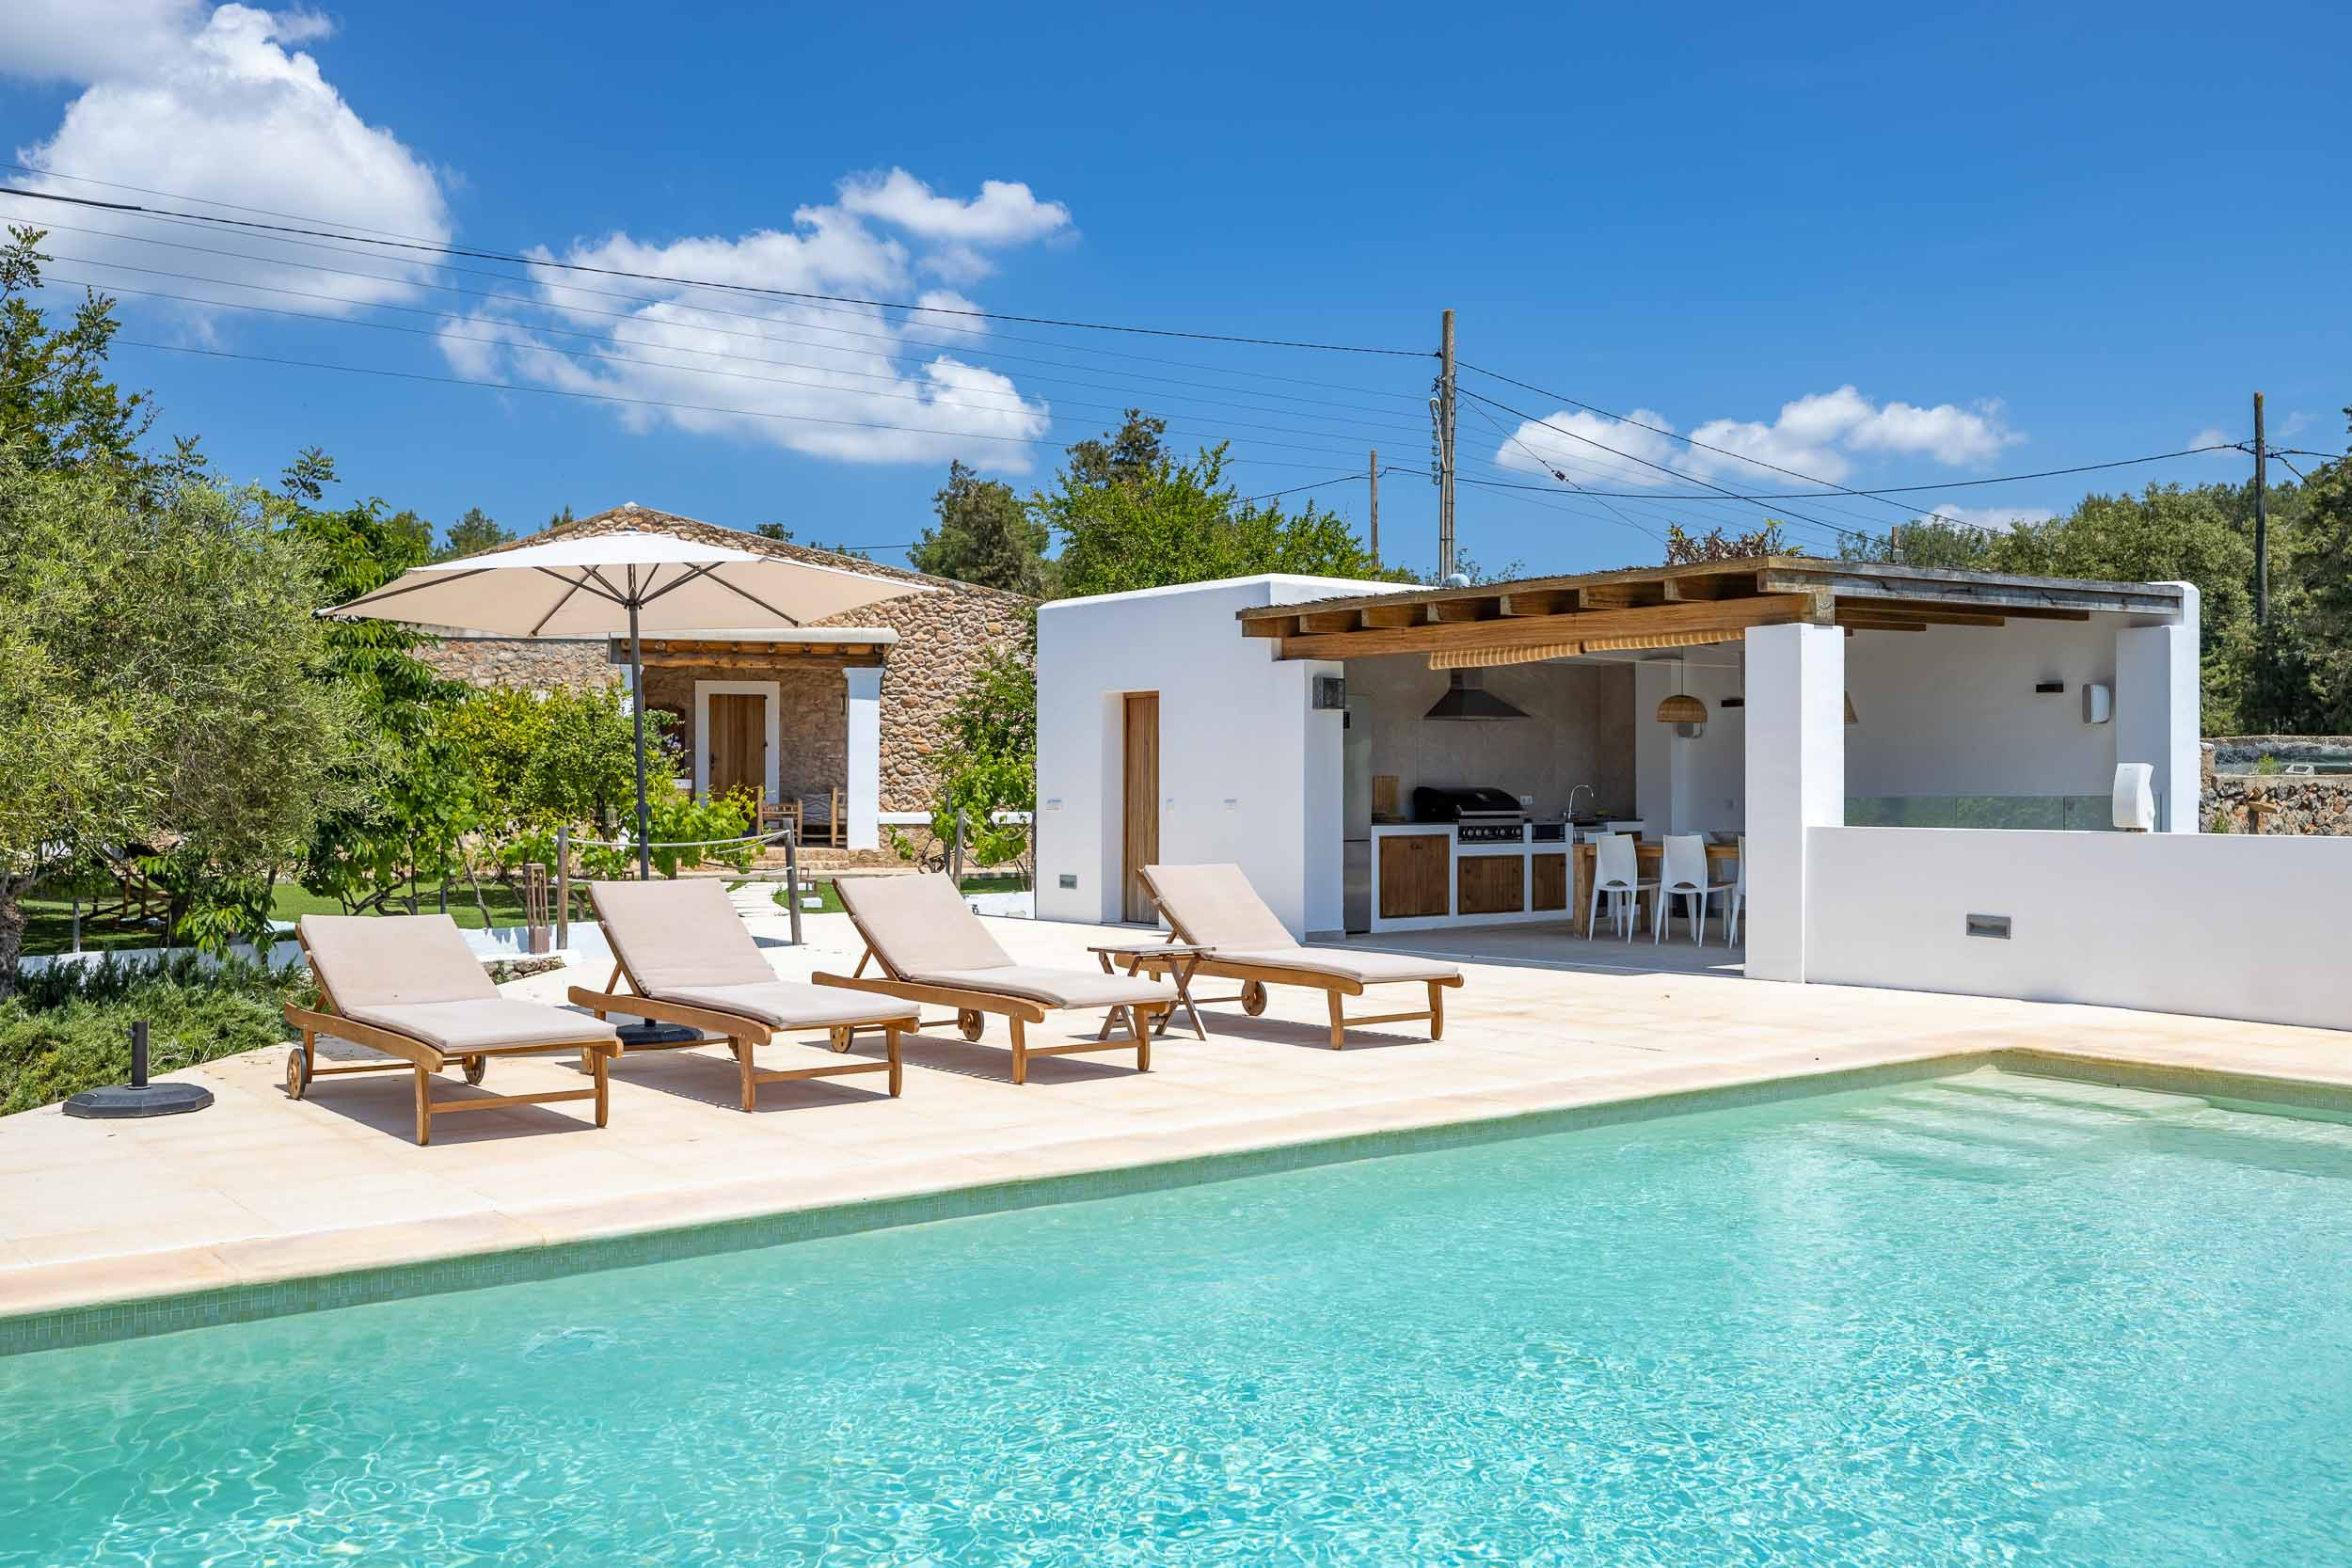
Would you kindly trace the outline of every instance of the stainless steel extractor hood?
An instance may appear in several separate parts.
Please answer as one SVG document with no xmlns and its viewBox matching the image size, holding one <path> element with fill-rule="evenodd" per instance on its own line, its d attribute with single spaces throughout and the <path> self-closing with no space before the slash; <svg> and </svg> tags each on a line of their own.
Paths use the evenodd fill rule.
<svg viewBox="0 0 2352 1568">
<path fill-rule="evenodd" d="M 1529 717 L 1524 711 L 1485 689 L 1481 673 L 1476 670 L 1451 671 L 1448 690 L 1424 715 L 1425 720 L 1457 721 L 1489 721 L 1525 719 Z"/>
</svg>

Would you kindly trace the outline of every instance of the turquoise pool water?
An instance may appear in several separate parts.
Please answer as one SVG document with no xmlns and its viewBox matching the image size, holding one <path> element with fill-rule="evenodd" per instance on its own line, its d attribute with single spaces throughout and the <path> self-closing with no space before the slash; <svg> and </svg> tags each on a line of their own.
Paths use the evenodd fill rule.
<svg viewBox="0 0 2352 1568">
<path fill-rule="evenodd" d="M 0 1360 L 0 1560 L 8 1563 L 739 1565 L 803 1563 L 1299 1564 L 2320 1564 L 2352 1560 L 2352 1126 L 2213 1109 L 2201 1101 L 1987 1073 L 1759 1108 L 1705 1114 Z"/>
</svg>

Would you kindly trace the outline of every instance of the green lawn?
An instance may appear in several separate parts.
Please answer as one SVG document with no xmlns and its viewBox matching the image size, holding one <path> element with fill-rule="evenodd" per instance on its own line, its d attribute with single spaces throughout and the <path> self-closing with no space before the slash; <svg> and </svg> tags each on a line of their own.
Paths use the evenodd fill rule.
<svg viewBox="0 0 2352 1568">
<path fill-rule="evenodd" d="M 28 921 L 24 951 L 29 955 L 59 953 L 72 950 L 71 902 L 65 899 L 36 897 L 25 900 Z M 89 919 L 86 904 L 81 935 L 82 948 L 91 951 L 162 945 L 161 925 L 140 926 Z M 339 913 L 342 908 L 335 900 L 311 895 L 294 883 L 279 883 L 271 905 L 275 918 L 293 921 L 307 913 Z M 520 896 L 501 886 L 485 882 L 481 890 L 494 926 L 515 926 L 524 923 Z M 461 927 L 477 928 L 485 925 L 470 886 L 461 881 L 447 888 L 447 911 Z M 967 894 L 1019 891 L 1024 880 L 1009 874 L 969 875 L 961 883 Z M 442 911 L 442 889 L 434 883 L 420 886 L 416 907 L 421 913 Z M 842 907 L 829 881 L 815 884 L 824 912 L 839 912 Z M 591 919 L 583 895 L 575 895 L 575 919 Z M 387 912 L 408 913 L 408 900 L 404 896 L 392 902 Z"/>
</svg>

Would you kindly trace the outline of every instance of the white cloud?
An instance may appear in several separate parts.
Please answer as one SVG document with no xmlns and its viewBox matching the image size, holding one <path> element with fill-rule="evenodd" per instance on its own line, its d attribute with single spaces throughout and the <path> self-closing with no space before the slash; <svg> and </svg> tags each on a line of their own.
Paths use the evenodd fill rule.
<svg viewBox="0 0 2352 1568">
<path fill-rule="evenodd" d="M 1582 412 L 1559 411 L 1541 422 L 1526 421 L 1497 451 L 1496 461 L 1503 467 L 1532 471 L 1539 467 L 1524 449 L 1532 448 L 1581 484 L 1603 477 L 1644 488 L 1677 483 L 1678 475 L 1753 485 L 1772 467 L 1841 485 L 1854 473 L 1856 453 L 1924 456 L 1953 467 L 1983 460 L 2026 437 L 2008 427 L 2001 404 L 1988 400 L 1965 409 L 1950 404 L 1923 407 L 1898 401 L 1880 405 L 1849 385 L 1786 403 L 1772 423 L 1728 419 L 1708 420 L 1691 430 L 1688 444 L 1657 432 L 1675 428 L 1662 415 L 1636 409 L 1625 422 Z M 1639 459 L 1678 471 L 1673 475 L 1628 459 Z"/>
<path fill-rule="evenodd" d="M 899 167 L 885 174 L 854 176 L 840 182 L 838 204 L 843 211 L 888 224 L 921 239 L 972 245 L 1004 245 L 1037 241 L 1071 228 L 1072 215 L 1063 203 L 1039 200 L 1025 182 L 984 180 L 979 196 L 966 202 L 938 195 L 925 182 Z"/>
<path fill-rule="evenodd" d="M 2198 432 L 2185 442 L 2183 450 L 2187 451 L 2216 447 L 2228 447 L 2236 442 L 2248 438 L 2226 432 L 2216 426 L 2207 426 Z M 2208 460 L 2217 459 L 2238 461 L 2244 454 L 2232 451 L 2217 451 L 2200 453 Z"/>
<path fill-rule="evenodd" d="M 919 265 L 901 242 L 836 205 L 800 208 L 791 231 L 761 230 L 732 239 L 708 235 L 659 244 L 615 233 L 541 260 L 733 285 L 737 293 L 646 280 L 584 277 L 554 264 L 536 267 L 532 300 L 496 305 L 442 335 L 443 353 L 458 373 L 478 379 L 517 381 L 619 399 L 623 427 L 640 433 L 666 427 L 756 441 L 851 462 L 937 462 L 957 456 L 993 471 L 1025 472 L 1051 425 L 1049 405 L 1025 396 L 1009 377 L 974 361 L 987 337 L 982 321 L 761 293 L 914 299 L 938 312 L 978 309 L 954 291 L 914 289 Z"/>
<path fill-rule="evenodd" d="M 787 228 L 655 242 L 620 232 L 532 252 L 538 260 L 733 285 L 739 293 L 532 266 L 515 297 L 485 304 L 438 329 L 438 349 L 457 374 L 607 397 L 626 430 L 670 428 L 752 439 L 860 463 L 965 459 L 1000 471 L 1025 471 L 1051 410 L 977 359 L 990 335 L 977 316 L 924 315 L 765 292 L 915 301 L 943 312 L 977 309 L 959 290 L 990 275 L 1006 248 L 1074 235 L 1070 211 L 1016 182 L 986 181 L 969 200 L 941 194 L 903 168 L 842 180 L 833 200 L 798 208 Z M 109 195 L 69 175 L 170 193 L 193 207 L 216 202 L 442 244 L 453 237 L 446 179 L 389 130 L 364 122 L 299 46 L 333 30 L 319 12 L 182 0 L 0 0 L 0 73 L 80 87 L 53 135 L 18 159 L 50 172 L 27 182 L 65 195 Z M 56 224 L 56 276 L 124 288 L 182 287 L 98 264 L 115 262 L 309 293 L 299 300 L 225 286 L 197 289 L 224 300 L 343 313 L 420 297 L 433 269 L 392 250 L 350 258 L 256 233 L 199 233 L 94 214 L 41 214 Z M 169 315 L 170 326 L 204 341 L 234 329 L 237 314 L 195 305 Z M 201 245 L 238 256 L 199 255 L 63 229 L 64 225 Z"/>
<path fill-rule="evenodd" d="M 64 194 L 105 196 L 105 190 L 61 177 L 79 176 L 172 193 L 189 200 L 274 210 L 436 242 L 449 238 L 451 222 L 437 173 L 387 129 L 367 125 L 322 74 L 314 58 L 289 46 L 323 37 L 328 26 L 315 12 L 224 5 L 214 10 L 159 1 L 111 0 L 112 16 L 77 46 L 56 19 L 87 25 L 84 6 L 20 0 L 0 30 L 0 68 L 85 84 L 49 140 L 18 152 L 18 161 L 57 173 L 27 182 Z M 326 295 L 332 309 L 408 298 L 422 269 L 396 257 L 321 262 L 320 253 L 254 235 L 198 241 L 267 259 L 260 261 L 207 257 L 60 230 L 53 245 L 63 255 L 194 273 Z M 187 241 L 198 237 L 100 214 L 42 216 L 79 227 Z M 61 258 L 59 273 L 149 287 L 149 279 L 98 268 L 86 275 Z M 229 288 L 219 296 L 259 301 L 268 297 Z"/>
<path fill-rule="evenodd" d="M 1590 486 L 1604 481 L 1621 487 L 1653 487 L 1676 483 L 1675 477 L 1648 465 L 1687 468 L 1688 447 L 1643 425 L 1671 432 L 1673 426 L 1655 411 L 1636 408 L 1624 422 L 1580 411 L 1561 411 L 1541 421 L 1527 420 L 1498 449 L 1495 460 L 1501 467 L 1525 472 L 1559 471 L 1577 484 Z"/>
<path fill-rule="evenodd" d="M 62 81 L 84 84 L 104 77 L 143 72 L 168 61 L 188 36 L 202 28 L 204 12 L 200 0 L 14 0 L 0 8 L 0 74 L 34 81 Z"/>
</svg>

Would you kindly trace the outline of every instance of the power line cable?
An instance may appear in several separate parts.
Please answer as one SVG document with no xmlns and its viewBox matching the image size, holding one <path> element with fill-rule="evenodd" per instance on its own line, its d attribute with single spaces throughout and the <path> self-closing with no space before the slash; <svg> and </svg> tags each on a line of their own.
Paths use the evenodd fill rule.
<svg viewBox="0 0 2352 1568">
<path fill-rule="evenodd" d="M 8 185 L 0 190 L 21 197 L 83 207 L 296 236 L 355 240 L 371 245 L 530 266 L 772 297 L 1065 328 L 1295 350 L 1416 358 L 1434 358 L 1432 351 L 1326 342 L 1117 324 L 934 306 L 747 284 L 727 283 L 629 269 L 603 267 L 433 242 L 360 236 L 337 230 L 164 209 Z"/>
<path fill-rule="evenodd" d="M 477 380 L 380 368 L 257 355 L 190 345 L 117 339 L 119 345 L 179 354 L 443 385 L 800 423 L 944 436 L 959 440 L 978 440 L 1033 446 L 1064 446 L 1058 437 L 1025 437 L 681 403 L 673 401 L 488 380 Z M 1324 467 L 1255 458 L 1236 458 L 1233 462 L 1268 467 Z"/>
<path fill-rule="evenodd" d="M 1052 423 L 1093 423 L 1037 406 L 1015 394 L 1012 402 L 976 402 L 966 397 L 841 387 L 835 382 L 758 374 L 636 356 L 608 354 L 586 348 L 516 342 L 511 339 L 290 310 L 242 302 L 208 300 L 162 292 L 110 285 L 119 293 L 200 304 L 330 325 L 400 333 L 433 340 L 480 343 L 521 355 L 532 354 L 595 359 L 639 369 L 675 371 L 697 376 L 713 376 L 838 393 L 851 397 L 911 401 L 929 407 L 967 408 L 985 413 L 1022 414 Z M 1344 433 L 1261 424 L 1237 424 L 1230 428 L 1338 439 Z M 1177 424 L 1170 428 L 1184 436 L 1236 439 L 1262 445 L 1287 445 L 1228 435 L 1224 428 L 1206 431 Z M 1121 413 L 1122 405 L 1073 400 L 1061 405 Z M 902 385 L 906 377 L 863 376 Z M 57 277 L 56 282 L 92 286 L 79 279 Z M 1338 453 L 1334 449 L 1303 447 L 1296 450 Z M 837 375 L 859 375 L 853 372 L 829 372 Z M 624 343 L 640 343 L 639 340 L 614 340 Z"/>
<path fill-rule="evenodd" d="M 1540 463 L 1543 459 L 1514 433 L 1507 431 L 1485 407 L 1474 404 L 1477 412 L 1498 432 L 1528 452 L 1530 457 Z M 1663 540 L 1665 536 L 1627 517 L 1613 504 L 1603 500 L 1602 505 L 1621 525 Z M 1582 487 L 1568 480 L 1565 472 L 1546 466 L 1554 478 L 1581 494 L 1585 494 Z"/>
<path fill-rule="evenodd" d="M 950 348 L 951 344 L 911 342 L 909 332 L 935 330 L 912 323 L 906 332 L 866 332 L 807 322 L 782 323 L 775 317 L 724 309 L 686 301 L 668 300 L 574 285 L 553 284 L 545 287 L 623 301 L 652 309 L 673 309 L 760 325 L 766 331 L 751 332 L 693 323 L 666 324 L 641 311 L 609 310 L 580 305 L 551 302 L 530 294 L 471 288 L 413 277 L 324 265 L 300 260 L 197 245 L 143 235 L 68 224 L 53 224 L 53 230 L 228 259 L 396 286 L 403 289 L 419 289 L 516 305 L 536 311 L 659 325 L 675 325 L 726 337 L 772 343 L 778 341 L 806 342 L 793 332 L 775 330 L 787 325 L 802 332 L 872 341 L 887 345 L 894 356 L 905 353 L 910 347 Z M 357 308 L 415 311 L 417 308 L 385 302 L 346 300 L 341 296 L 286 289 L 271 285 L 150 268 L 87 257 L 60 257 L 83 264 L 111 267 L 120 270 L 215 283 L 220 286 L 283 293 L 324 300 Z M 1386 419 L 1396 411 L 1259 388 L 1237 388 L 1225 384 L 1197 382 L 1179 377 L 1158 376 L 1144 372 L 1128 372 L 1137 380 L 1225 392 L 1246 391 L 1253 395 L 1359 412 Z M 1093 372 L 1104 368 L 1035 356 L 992 351 L 988 356 L 993 361 Z M 452 267 L 443 270 L 503 281 L 525 281 L 476 269 Z M 575 336 L 589 336 L 573 329 L 540 325 L 531 325 L 528 330 Z M 831 344 L 805 342 L 811 351 L 848 354 L 853 351 Z M 1379 426 L 1389 432 L 1417 436 L 1419 431 L 1400 425 Z M 936 331 L 961 333 L 985 340 L 990 335 L 943 326 Z M 1185 366 L 1186 361 L 1157 361 L 1138 355 L 1115 356 Z M 1298 417 L 1325 419 L 1334 424 L 1342 421 L 1301 412 Z M 1103 383 L 1076 383 L 1114 388 Z M 802 365 L 798 368 L 823 369 L 827 367 Z M 1019 339 L 1022 342 L 1048 341 Z M 1261 408 L 1266 412 L 1294 412 Z M 1057 379 L 1031 375 L 1036 380 Z M 1406 394 L 1378 394 L 1403 397 Z"/>
<path fill-rule="evenodd" d="M 1510 406 L 1478 392 L 1463 388 L 1464 393 L 1477 401 L 1626 460 L 1708 488 L 1732 500 L 1743 500 L 1747 499 L 1724 487 L 1716 485 L 1703 478 L 1626 452 Z M 1860 538 L 1870 537 L 1856 531 L 1846 530 L 1802 513 L 1784 508 L 1788 516 L 1839 533 Z M 1757 508 L 1772 515 L 1773 509 L 1755 501 Z"/>
</svg>

